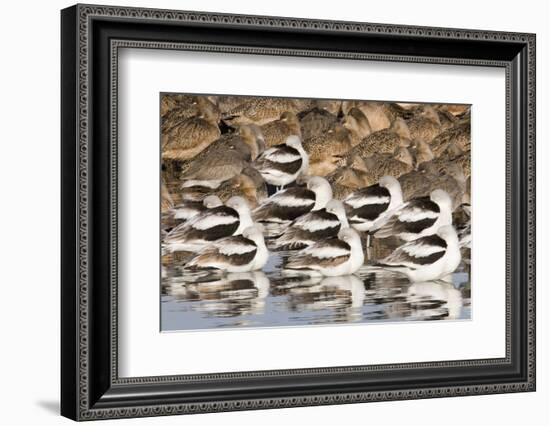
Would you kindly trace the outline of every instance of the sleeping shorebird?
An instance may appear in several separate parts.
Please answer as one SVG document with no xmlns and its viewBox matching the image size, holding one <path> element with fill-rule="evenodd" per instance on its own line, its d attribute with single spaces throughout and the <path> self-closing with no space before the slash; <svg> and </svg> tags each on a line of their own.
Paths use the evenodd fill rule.
<svg viewBox="0 0 550 426">
<path fill-rule="evenodd" d="M 322 276 L 334 276 L 349 275 L 354 273 L 363 265 L 364 257 L 361 241 L 359 234 L 351 228 L 347 228 L 340 231 L 337 237 L 329 238 L 316 243 L 292 256 L 284 267 L 287 274 L 302 273 L 309 275 Z"/>
<path fill-rule="evenodd" d="M 421 197 L 412 199 L 393 211 L 385 224 L 375 231 L 374 236 L 378 238 L 384 238 L 395 236 L 405 241 L 410 241 L 436 233 L 439 228 L 452 223 L 452 202 L 448 194 L 442 190 L 438 189 L 431 192 L 430 197 Z"/>
<path fill-rule="evenodd" d="M 204 198 L 200 201 L 185 200 L 181 203 L 176 206 L 172 209 L 172 215 L 175 220 L 180 221 L 186 221 L 199 214 L 207 210 L 212 208 L 221 206 L 223 204 L 219 197 L 215 195 L 211 195 Z"/>
<path fill-rule="evenodd" d="M 262 226 L 257 224 L 244 229 L 242 235 L 236 235 L 223 238 L 216 241 L 208 245 L 199 252 L 198 255 L 188 262 L 185 266 L 186 269 L 216 269 L 232 273 L 255 271 L 260 269 L 266 264 L 268 257 L 268 252 L 262 232 Z"/>
<path fill-rule="evenodd" d="M 291 250 L 302 249 L 322 240 L 327 238 L 336 236 L 340 230 L 349 227 L 348 222 L 343 204 L 339 201 L 333 199 L 327 203 L 325 208 L 318 210 L 312 211 L 298 218 L 293 222 L 289 226 L 280 237 L 275 240 L 273 244 L 273 249 L 278 250 Z"/>
<path fill-rule="evenodd" d="M 217 187 L 201 186 L 187 186 L 181 189 L 181 193 L 182 199 L 186 201 L 200 201 L 210 194 L 219 197 L 223 203 L 235 196 L 241 196 L 246 200 L 251 208 L 255 208 L 260 203 L 267 198 L 267 190 L 265 182 L 259 173 L 251 167 L 247 167 L 242 170 L 241 174 L 221 183 Z"/>
<path fill-rule="evenodd" d="M 244 124 L 255 124 L 261 126 L 279 118 L 283 112 L 289 111 L 294 113 L 298 112 L 297 104 L 295 100 L 287 98 L 254 97 L 256 98 L 250 98 L 231 109 L 225 112 L 222 116 L 223 121 L 232 126 Z"/>
<path fill-rule="evenodd" d="M 351 160 L 356 156 L 363 158 L 367 158 L 376 154 L 390 154 L 395 152 L 397 148 L 410 146 L 411 142 L 411 137 L 407 125 L 403 119 L 398 118 L 393 122 L 392 127 L 372 133 L 363 139 L 357 144 L 344 156 L 345 164 L 350 165 Z"/>
<path fill-rule="evenodd" d="M 300 123 L 296 115 L 293 112 L 285 111 L 278 120 L 274 120 L 260 127 L 260 130 L 265 140 L 266 146 L 268 148 L 285 143 L 285 142 L 289 136 L 293 135 L 301 137 Z"/>
<path fill-rule="evenodd" d="M 333 197 L 339 200 L 343 200 L 353 192 L 365 186 L 364 180 L 358 175 L 358 172 L 350 167 L 341 167 L 326 177 L 327 180 L 331 185 L 333 192 Z"/>
<path fill-rule="evenodd" d="M 434 159 L 435 157 L 431 149 L 429 144 L 420 140 L 418 140 L 413 142 L 412 153 L 414 158 L 415 168 L 422 164 L 430 161 Z"/>
<path fill-rule="evenodd" d="M 180 251 L 196 252 L 200 250 L 210 243 L 224 237 L 241 234 L 244 229 L 252 225 L 252 219 L 250 215 L 250 210 L 245 200 L 241 197 L 233 197 L 224 205 L 209 209 L 199 214 L 188 221 L 178 226 L 168 233 L 164 241 L 166 250 L 171 252 Z"/>
<path fill-rule="evenodd" d="M 306 172 L 310 175 L 321 176 L 326 176 L 338 168 L 337 164 L 340 160 L 342 156 L 346 154 L 352 147 L 350 131 L 340 124 L 336 124 L 326 132 L 318 136 L 313 137 L 304 141 L 303 145 L 305 150 L 309 156 L 309 168 Z"/>
<path fill-rule="evenodd" d="M 188 220 L 209 209 L 220 206 L 224 203 L 215 195 L 210 195 L 201 200 L 184 200 L 179 204 L 166 212 L 163 212 L 162 217 L 161 226 L 163 238 L 172 230 Z"/>
<path fill-rule="evenodd" d="M 471 127 L 470 118 L 459 120 L 453 127 L 452 127 L 442 132 L 429 142 L 431 148 L 435 156 L 438 157 L 446 150 L 453 145 L 461 151 L 470 151 L 471 137 Z"/>
<path fill-rule="evenodd" d="M 395 209 L 403 204 L 403 198 L 400 184 L 393 176 L 383 176 L 377 184 L 364 188 L 358 190 L 349 195 L 344 201 L 345 206 L 348 214 L 350 225 L 358 231 L 367 233 L 367 247 L 370 247 L 370 231 L 381 227 Z"/>
<path fill-rule="evenodd" d="M 368 121 L 373 132 L 388 128 L 391 124 L 391 120 L 387 110 L 386 103 L 381 102 L 361 101 L 355 100 L 357 101 L 344 101 L 342 109 L 346 115 L 353 106 L 361 110 L 368 120 Z"/>
<path fill-rule="evenodd" d="M 306 111 L 299 114 L 301 133 L 304 140 L 320 136 L 335 126 L 338 122 L 338 118 L 327 110 L 316 107 L 310 110 Z"/>
<path fill-rule="evenodd" d="M 372 131 L 367 118 L 361 111 L 360 109 L 354 107 L 349 111 L 343 119 L 343 126 L 350 132 L 351 142 L 352 146 L 355 146 L 372 133 Z"/>
<path fill-rule="evenodd" d="M 424 105 L 419 108 L 419 113 L 415 114 L 412 118 L 406 120 L 412 140 L 429 143 L 442 131 L 441 124 L 437 111 L 431 105 Z"/>
<path fill-rule="evenodd" d="M 355 170 L 359 177 L 363 179 L 365 185 L 369 186 L 378 182 L 385 174 L 397 178 L 413 170 L 413 166 L 414 160 L 408 148 L 404 147 L 400 147 L 392 154 L 375 154 L 367 158 L 362 158 L 356 155 L 348 166 Z"/>
<path fill-rule="evenodd" d="M 388 269 L 403 273 L 413 282 L 419 282 L 443 279 L 455 271 L 460 263 L 461 256 L 457 234 L 452 225 L 446 225 L 439 228 L 436 234 L 423 237 L 407 243 L 399 247 L 387 257 L 376 263 L 376 265 Z"/>
<path fill-rule="evenodd" d="M 202 115 L 210 117 L 214 124 L 218 124 L 220 117 L 220 110 L 210 100 L 203 96 L 197 96 L 170 94 L 164 94 L 161 100 L 160 111 L 162 119 L 161 124 L 162 135 L 168 133 L 176 126 L 186 120 L 194 117 L 198 117 Z"/>
<path fill-rule="evenodd" d="M 209 110 L 205 110 L 201 115 L 189 118 L 175 125 L 169 130 L 163 132 L 161 137 L 162 145 L 162 156 L 163 160 L 174 160 L 183 161 L 192 159 L 198 154 L 219 138 L 221 134 L 217 122 L 219 116 Z"/>
<path fill-rule="evenodd" d="M 256 159 L 264 147 L 263 142 L 253 126 L 241 126 L 236 133 L 228 134 L 224 135 L 209 146 L 190 161 L 183 164 L 180 178 L 183 182 L 182 187 L 201 186 L 208 186 L 212 188 L 218 187 L 221 182 L 228 180 L 240 174 L 248 166 L 250 161 Z"/>
<path fill-rule="evenodd" d="M 266 150 L 258 157 L 254 163 L 254 167 L 258 170 L 267 183 L 278 188 L 278 190 L 295 181 L 298 176 L 307 172 L 309 163 L 309 158 L 302 145 L 300 138 L 295 135 L 291 135 L 286 140 L 284 144 L 277 145 Z"/>
<path fill-rule="evenodd" d="M 267 227 L 268 235 L 272 236 L 276 235 L 280 235 L 282 229 L 298 217 L 311 211 L 315 211 L 324 208 L 328 202 L 332 199 L 332 190 L 329 183 L 323 178 L 315 176 L 307 179 L 307 183 L 306 187 L 292 187 L 278 192 L 267 199 L 257 208 L 253 211 L 252 215 L 255 221 L 264 223 Z"/>
<path fill-rule="evenodd" d="M 246 102 L 249 102 L 254 99 L 258 99 L 256 97 L 246 96 L 224 95 L 217 96 L 208 96 L 209 100 L 217 106 L 221 112 L 222 116 L 227 114 L 227 112 L 233 109 Z"/>
<path fill-rule="evenodd" d="M 454 211 L 462 202 L 462 198 L 466 188 L 466 178 L 459 164 L 452 162 L 448 163 L 436 161 L 431 161 L 421 165 L 421 169 L 425 170 L 430 177 L 428 183 L 424 187 L 410 193 L 411 198 L 427 194 L 436 189 L 443 189 L 450 197 L 452 202 L 452 206 L 451 210 Z"/>
</svg>

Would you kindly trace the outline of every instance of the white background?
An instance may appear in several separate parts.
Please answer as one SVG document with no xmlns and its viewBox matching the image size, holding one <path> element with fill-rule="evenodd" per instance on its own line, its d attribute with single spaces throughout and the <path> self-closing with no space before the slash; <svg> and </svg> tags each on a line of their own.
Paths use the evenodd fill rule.
<svg viewBox="0 0 550 426">
<path fill-rule="evenodd" d="M 2 329 L 0 365 L 2 412 L 2 424 L 68 424 L 68 420 L 58 417 L 59 367 L 59 9 L 71 4 L 65 1 L 27 2 L 3 4 L 1 79 L 0 171 L 2 186 L 0 238 L 2 252 L 0 310 Z M 158 7 L 393 23 L 537 32 L 538 149 L 538 317 L 538 389 L 536 393 L 292 409 L 151 419 L 123 420 L 118 424 L 175 424 L 202 425 L 232 424 L 247 425 L 307 422 L 314 418 L 317 424 L 333 424 L 346 421 L 392 424 L 426 425 L 443 423 L 447 426 L 479 423 L 481 419 L 500 425 L 518 425 L 530 420 L 532 424 L 546 424 L 550 394 L 549 342 L 550 318 L 546 306 L 550 301 L 550 293 L 546 286 L 550 277 L 544 265 L 550 257 L 547 241 L 550 229 L 544 219 L 550 216 L 547 187 L 550 183 L 550 171 L 545 163 L 550 151 L 547 141 L 550 135 L 544 119 L 550 114 L 547 77 L 550 73 L 550 31 L 543 2 L 533 0 L 486 2 L 464 0 L 446 3 L 400 1 L 368 3 L 349 0 L 311 3 L 281 0 L 270 2 L 196 0 L 182 1 L 106 1 L 102 3 Z"/>
<path fill-rule="evenodd" d="M 259 370 L 465 359 L 505 357 L 505 232 L 505 71 L 497 68 L 418 64 L 382 63 L 290 57 L 274 59 L 268 56 L 125 49 L 119 54 L 119 187 L 124 197 L 119 204 L 119 336 L 119 374 L 124 377 Z M 150 200 L 159 200 L 158 144 L 159 113 L 158 105 L 159 91 L 254 94 L 269 96 L 330 97 L 435 102 L 472 103 L 472 159 L 473 205 L 472 282 L 473 320 L 423 323 L 362 324 L 316 327 L 287 327 L 177 333 L 159 333 L 158 206 Z M 220 358 L 218 348 L 232 348 Z M 493 164 L 492 173 L 486 173 L 487 164 Z M 330 80 L 330 85 L 318 84 Z"/>
</svg>

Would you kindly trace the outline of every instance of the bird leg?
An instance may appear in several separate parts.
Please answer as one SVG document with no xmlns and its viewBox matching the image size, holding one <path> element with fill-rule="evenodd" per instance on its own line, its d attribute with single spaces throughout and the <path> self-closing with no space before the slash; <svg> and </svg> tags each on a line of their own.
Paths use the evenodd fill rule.
<svg viewBox="0 0 550 426">
<path fill-rule="evenodd" d="M 371 260 L 371 236 L 370 232 L 366 232 L 366 237 L 365 250 L 366 258 L 367 260 Z"/>
</svg>

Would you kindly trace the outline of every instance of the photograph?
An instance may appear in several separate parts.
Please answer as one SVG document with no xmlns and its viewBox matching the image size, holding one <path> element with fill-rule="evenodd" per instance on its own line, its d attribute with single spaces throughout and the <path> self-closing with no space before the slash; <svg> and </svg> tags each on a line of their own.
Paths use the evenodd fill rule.
<svg viewBox="0 0 550 426">
<path fill-rule="evenodd" d="M 15 274 L 9 282 L 18 283 L 28 267 L 28 241 L 60 241 L 60 250 L 34 257 L 42 276 L 27 311 L 60 311 L 51 322 L 59 335 L 50 337 L 36 315 L 21 315 L 20 287 L 8 298 L 11 317 L 29 323 L 9 328 L 31 354 L 43 343 L 57 342 L 49 357 L 36 365 L 49 375 L 48 393 L 14 375 L 13 386 L 36 389 L 36 408 L 77 421 L 156 417 L 209 414 L 199 420 L 233 416 L 233 423 L 281 421 L 274 409 L 300 408 L 298 414 L 323 406 L 328 425 L 342 420 L 351 409 L 375 421 L 425 422 L 426 403 L 437 420 L 453 412 L 456 425 L 475 421 L 478 411 L 493 403 L 500 424 L 518 423 L 542 401 L 537 355 L 537 313 L 537 266 L 540 227 L 536 220 L 545 178 L 537 182 L 537 162 L 546 158 L 537 148 L 537 78 L 546 71 L 536 47 L 549 41 L 546 21 L 529 6 L 495 14 L 492 6 L 422 7 L 405 2 L 394 4 L 280 4 L 249 8 L 208 0 L 212 5 L 186 4 L 186 10 L 164 9 L 162 4 L 126 6 L 88 4 L 62 5 L 61 20 L 42 9 L 32 24 L 52 40 L 52 51 L 23 44 L 33 55 L 21 55 L 21 41 L 12 42 L 20 60 L 43 64 L 58 57 L 41 85 L 16 68 L 7 88 L 16 101 L 8 103 L 15 116 L 5 128 L 16 136 L 28 121 L 29 99 L 55 99 L 58 88 L 60 108 L 40 110 L 37 127 L 61 138 L 59 150 L 37 137 L 39 164 L 21 173 L 20 151 L 7 156 L 12 177 L 24 177 L 6 188 L 24 197 L 40 177 L 39 206 L 54 200 L 46 191 L 56 187 L 58 203 L 36 227 L 36 209 L 15 209 L 6 229 L 14 234 Z M 59 275 L 60 292 L 46 285 L 48 267 Z M 33 412 L 15 403 L 14 419 Z M 36 239 L 35 230 L 57 234 Z"/>
<path fill-rule="evenodd" d="M 358 100 L 314 99 L 168 93 L 160 93 L 160 171 L 161 331 L 378 323 L 386 321 L 465 320 L 471 319 L 471 202 L 470 105 Z"/>
</svg>

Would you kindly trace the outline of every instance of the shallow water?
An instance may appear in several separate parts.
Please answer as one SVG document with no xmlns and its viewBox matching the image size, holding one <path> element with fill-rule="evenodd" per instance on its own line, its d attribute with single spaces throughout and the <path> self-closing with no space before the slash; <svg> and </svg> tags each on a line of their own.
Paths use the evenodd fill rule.
<svg viewBox="0 0 550 426">
<path fill-rule="evenodd" d="M 394 321 L 447 320 L 471 319 L 470 295 L 470 267 L 464 260 L 452 277 L 452 282 L 436 282 L 410 283 L 404 275 L 370 267 L 366 265 L 354 275 L 340 277 L 312 278 L 304 276 L 289 276 L 281 274 L 281 266 L 293 252 L 272 253 L 263 271 L 236 274 L 196 273 L 183 272 L 180 262 L 164 264 L 161 297 L 161 330 L 166 331 L 255 327 L 271 327 L 350 323 L 373 323 Z"/>
</svg>

